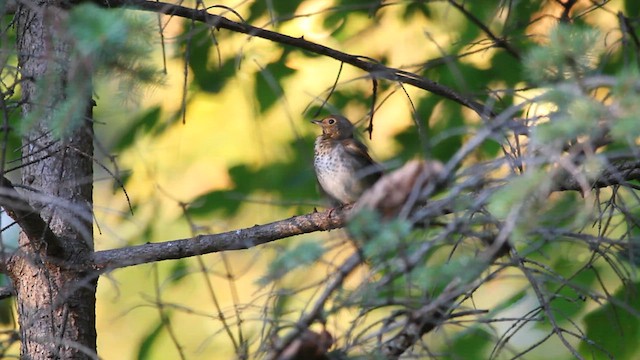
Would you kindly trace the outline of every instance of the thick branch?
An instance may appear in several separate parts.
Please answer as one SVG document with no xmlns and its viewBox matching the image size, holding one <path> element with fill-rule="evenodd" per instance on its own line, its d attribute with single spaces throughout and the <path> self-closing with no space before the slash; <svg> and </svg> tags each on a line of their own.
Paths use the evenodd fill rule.
<svg viewBox="0 0 640 360">
<path fill-rule="evenodd" d="M 296 235 L 318 231 L 324 231 L 343 227 L 345 223 L 344 216 L 349 209 L 332 209 L 322 212 L 316 212 L 262 225 L 256 225 L 250 228 L 240 229 L 218 234 L 201 235 L 191 238 L 170 241 L 159 243 L 149 243 L 137 246 L 95 252 L 93 256 L 93 266 L 95 270 L 103 271 L 162 260 L 177 259 L 210 253 L 225 251 L 246 249 L 280 239 Z"/>
<path fill-rule="evenodd" d="M 409 84 L 456 102 L 473 110 L 484 118 L 491 112 L 483 104 L 468 98 L 445 86 L 410 72 L 394 68 L 390 68 L 361 56 L 355 56 L 315 43 L 305 40 L 303 36 L 296 38 L 276 32 L 256 27 L 245 23 L 235 22 L 224 17 L 207 13 L 206 10 L 198 10 L 178 5 L 154 1 L 134 0 L 94 0 L 103 6 L 110 7 L 127 7 L 185 18 L 190 20 L 202 22 L 218 29 L 221 28 L 269 40 L 278 43 L 291 46 L 318 54 L 327 56 L 361 69 L 370 73 L 372 77 Z"/>
<path fill-rule="evenodd" d="M 12 184 L 5 176 L 0 179 L 0 204 L 11 218 L 18 223 L 22 230 L 33 244 L 38 244 L 43 241 L 48 256 L 60 256 L 63 252 L 60 240 L 52 231 L 46 222 L 40 217 L 39 212 L 32 207 L 15 189 Z"/>
</svg>

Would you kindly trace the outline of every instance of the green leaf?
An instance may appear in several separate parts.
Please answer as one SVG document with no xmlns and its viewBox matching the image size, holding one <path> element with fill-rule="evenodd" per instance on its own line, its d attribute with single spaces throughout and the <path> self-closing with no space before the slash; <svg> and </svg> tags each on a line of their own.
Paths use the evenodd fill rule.
<svg viewBox="0 0 640 360">
<path fill-rule="evenodd" d="M 286 55 L 283 55 L 279 61 L 269 64 L 256 75 L 255 90 L 260 107 L 260 111 L 264 113 L 267 110 L 278 100 L 283 96 L 282 81 L 287 77 L 295 73 L 295 70 L 289 68 L 285 65 Z"/>
<path fill-rule="evenodd" d="M 152 349 L 154 344 L 158 339 L 164 327 L 163 321 L 159 321 L 154 328 L 150 330 L 144 338 L 138 350 L 137 359 L 140 360 L 153 359 L 151 356 Z"/>
<path fill-rule="evenodd" d="M 394 139 L 396 144 L 402 147 L 398 156 L 405 162 L 416 157 L 416 154 L 422 154 L 427 157 L 431 157 L 431 140 L 433 132 L 429 128 L 428 120 L 439 101 L 435 96 L 428 96 L 421 99 L 417 106 L 415 115 L 420 123 L 422 133 L 419 132 L 416 125 L 412 126 L 401 132 L 395 135 Z"/>
<path fill-rule="evenodd" d="M 487 358 L 481 354 L 485 354 L 491 342 L 493 341 L 494 335 L 489 333 L 484 329 L 475 326 L 458 334 L 454 337 L 452 344 L 448 347 L 451 351 L 450 358 L 455 359 L 457 358 L 462 359 L 474 359 Z"/>
<path fill-rule="evenodd" d="M 136 119 L 133 120 L 131 125 L 126 130 L 122 132 L 123 135 L 117 140 L 114 146 L 114 149 L 120 152 L 132 146 L 137 138 L 138 134 L 148 132 L 159 122 L 161 115 L 161 109 L 158 105 L 151 108 Z"/>
<path fill-rule="evenodd" d="M 189 269 L 187 263 L 184 259 L 177 259 L 179 260 L 173 261 L 170 269 L 168 278 L 171 284 L 177 284 L 189 273 Z"/>
<path fill-rule="evenodd" d="M 429 129 L 429 133 L 436 134 L 440 136 L 438 140 L 433 142 L 431 152 L 432 157 L 441 161 L 445 162 L 449 160 L 463 144 L 463 135 L 461 135 L 459 130 L 466 127 L 461 111 L 460 107 L 450 102 L 442 102 L 442 115 L 433 126 Z"/>
<path fill-rule="evenodd" d="M 258 284 L 263 286 L 281 278 L 292 271 L 301 267 L 307 266 L 312 264 L 323 256 L 325 252 L 325 248 L 317 242 L 311 241 L 303 242 L 279 254 L 276 259 L 269 264 L 269 268 L 267 273 L 265 276 L 258 280 Z"/>
<path fill-rule="evenodd" d="M 574 269 L 583 264 L 569 262 L 567 257 L 561 256 L 556 262 L 553 268 L 560 273 L 565 272 L 562 268 L 572 267 L 570 275 L 573 275 L 573 272 L 578 271 L 578 273 L 571 277 L 570 286 L 563 282 L 543 282 L 548 293 L 554 294 L 551 302 L 551 306 L 557 321 L 561 322 L 572 320 L 587 306 L 587 295 L 578 289 L 591 289 L 596 280 L 596 275 L 594 271 L 584 271 L 584 269 Z M 567 246 L 559 248 L 565 251 L 562 253 L 566 253 Z M 548 323 L 541 323 L 548 325 Z"/>
<path fill-rule="evenodd" d="M 300 1 L 292 0 L 283 1 L 281 0 L 272 1 L 268 0 L 255 0 L 249 9 L 250 15 L 246 22 L 250 23 L 266 14 L 268 16 L 277 22 L 278 18 L 288 18 L 293 15 L 300 4 Z"/>
<path fill-rule="evenodd" d="M 640 2 L 639 2 L 635 0 L 625 0 L 624 3 L 624 15 L 631 18 L 638 18 L 640 15 Z M 629 30 L 633 31 L 633 27 L 632 29 L 629 29 Z"/>
<path fill-rule="evenodd" d="M 185 22 L 181 43 L 182 50 L 187 53 L 188 64 L 193 76 L 193 81 L 201 90 L 211 93 L 217 93 L 222 90 L 227 81 L 236 74 L 238 58 L 232 57 L 223 60 L 221 64 L 216 49 L 217 43 L 212 30 L 207 26 L 199 23 L 193 24 L 189 22 Z"/>
<path fill-rule="evenodd" d="M 621 287 L 607 303 L 587 315 L 584 320 L 586 327 L 586 339 L 580 343 L 579 350 L 586 358 L 599 359 L 613 358 L 617 360 L 627 360 L 637 359 L 640 354 L 638 343 L 640 336 L 640 319 L 637 315 L 640 311 L 640 282 L 628 283 Z"/>
<path fill-rule="evenodd" d="M 235 214 L 241 205 L 242 199 L 237 193 L 223 190 L 215 190 L 202 195 L 191 201 L 190 205 L 188 208 L 188 213 L 192 216 L 207 216 L 216 211 L 222 211 L 222 214 L 226 216 Z"/>
<path fill-rule="evenodd" d="M 463 284 L 469 283 L 479 277 L 487 267 L 486 262 L 474 257 L 464 256 L 463 257 L 452 259 L 445 263 L 430 264 L 426 265 L 422 271 L 416 271 L 412 273 L 413 280 L 418 283 L 424 284 L 428 287 L 428 291 L 435 294 L 445 289 L 454 280 Z"/>
<path fill-rule="evenodd" d="M 416 14 L 422 14 L 426 18 L 431 18 L 431 12 L 429 8 L 426 3 L 419 1 L 415 1 L 408 4 L 403 12 L 403 20 L 407 21 Z"/>
<path fill-rule="evenodd" d="M 234 184 L 233 189 L 212 191 L 193 200 L 189 209 L 190 214 L 196 216 L 206 216 L 215 211 L 220 211 L 224 214 L 229 215 L 235 214 L 248 194 L 258 191 L 263 191 L 293 202 L 299 202 L 310 198 L 317 197 L 316 180 L 312 165 L 313 147 L 313 137 L 304 137 L 295 140 L 290 144 L 292 157 L 287 161 L 277 162 L 257 169 L 244 164 L 231 167 L 228 173 Z"/>
</svg>

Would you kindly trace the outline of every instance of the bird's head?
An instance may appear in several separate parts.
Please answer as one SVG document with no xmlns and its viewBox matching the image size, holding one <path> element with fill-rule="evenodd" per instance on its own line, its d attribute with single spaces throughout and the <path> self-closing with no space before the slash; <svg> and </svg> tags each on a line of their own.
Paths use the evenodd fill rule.
<svg viewBox="0 0 640 360">
<path fill-rule="evenodd" d="M 321 126 L 323 133 L 324 137 L 333 139 L 338 140 L 352 138 L 354 126 L 348 119 L 340 115 L 331 115 L 321 120 L 312 120 L 311 122 L 320 126 Z"/>
</svg>

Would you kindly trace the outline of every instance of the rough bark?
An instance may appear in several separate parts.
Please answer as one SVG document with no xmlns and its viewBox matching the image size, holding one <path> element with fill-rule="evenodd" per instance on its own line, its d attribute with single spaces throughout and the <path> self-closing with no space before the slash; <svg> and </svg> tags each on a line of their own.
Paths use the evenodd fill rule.
<svg viewBox="0 0 640 360">
<path fill-rule="evenodd" d="M 86 108 L 70 109 L 88 116 L 82 123 L 64 135 L 54 135 L 51 122 L 63 102 L 69 97 L 68 83 L 81 80 L 90 85 L 91 79 L 73 66 L 72 46 L 62 34 L 65 14 L 59 7 L 62 0 L 41 0 L 21 4 L 16 15 L 18 60 L 22 78 L 23 116 L 27 130 L 23 138 L 23 155 L 22 184 L 31 189 L 26 195 L 31 206 L 38 212 L 55 236 L 44 236 L 22 231 L 19 242 L 20 249 L 9 261 L 7 269 L 14 283 L 22 340 L 21 357 L 27 359 L 83 359 L 96 357 L 95 303 L 96 277 L 78 270 L 74 265 L 88 261 L 93 249 L 92 222 L 92 159 L 91 90 L 82 96 Z"/>
</svg>

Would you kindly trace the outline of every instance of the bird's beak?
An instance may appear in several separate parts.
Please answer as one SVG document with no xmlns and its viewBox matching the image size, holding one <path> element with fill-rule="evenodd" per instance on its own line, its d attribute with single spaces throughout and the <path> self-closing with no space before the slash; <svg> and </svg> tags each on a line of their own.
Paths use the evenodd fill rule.
<svg viewBox="0 0 640 360">
<path fill-rule="evenodd" d="M 316 124 L 316 125 L 320 125 L 322 124 L 322 120 L 312 120 L 309 122 Z"/>
</svg>

